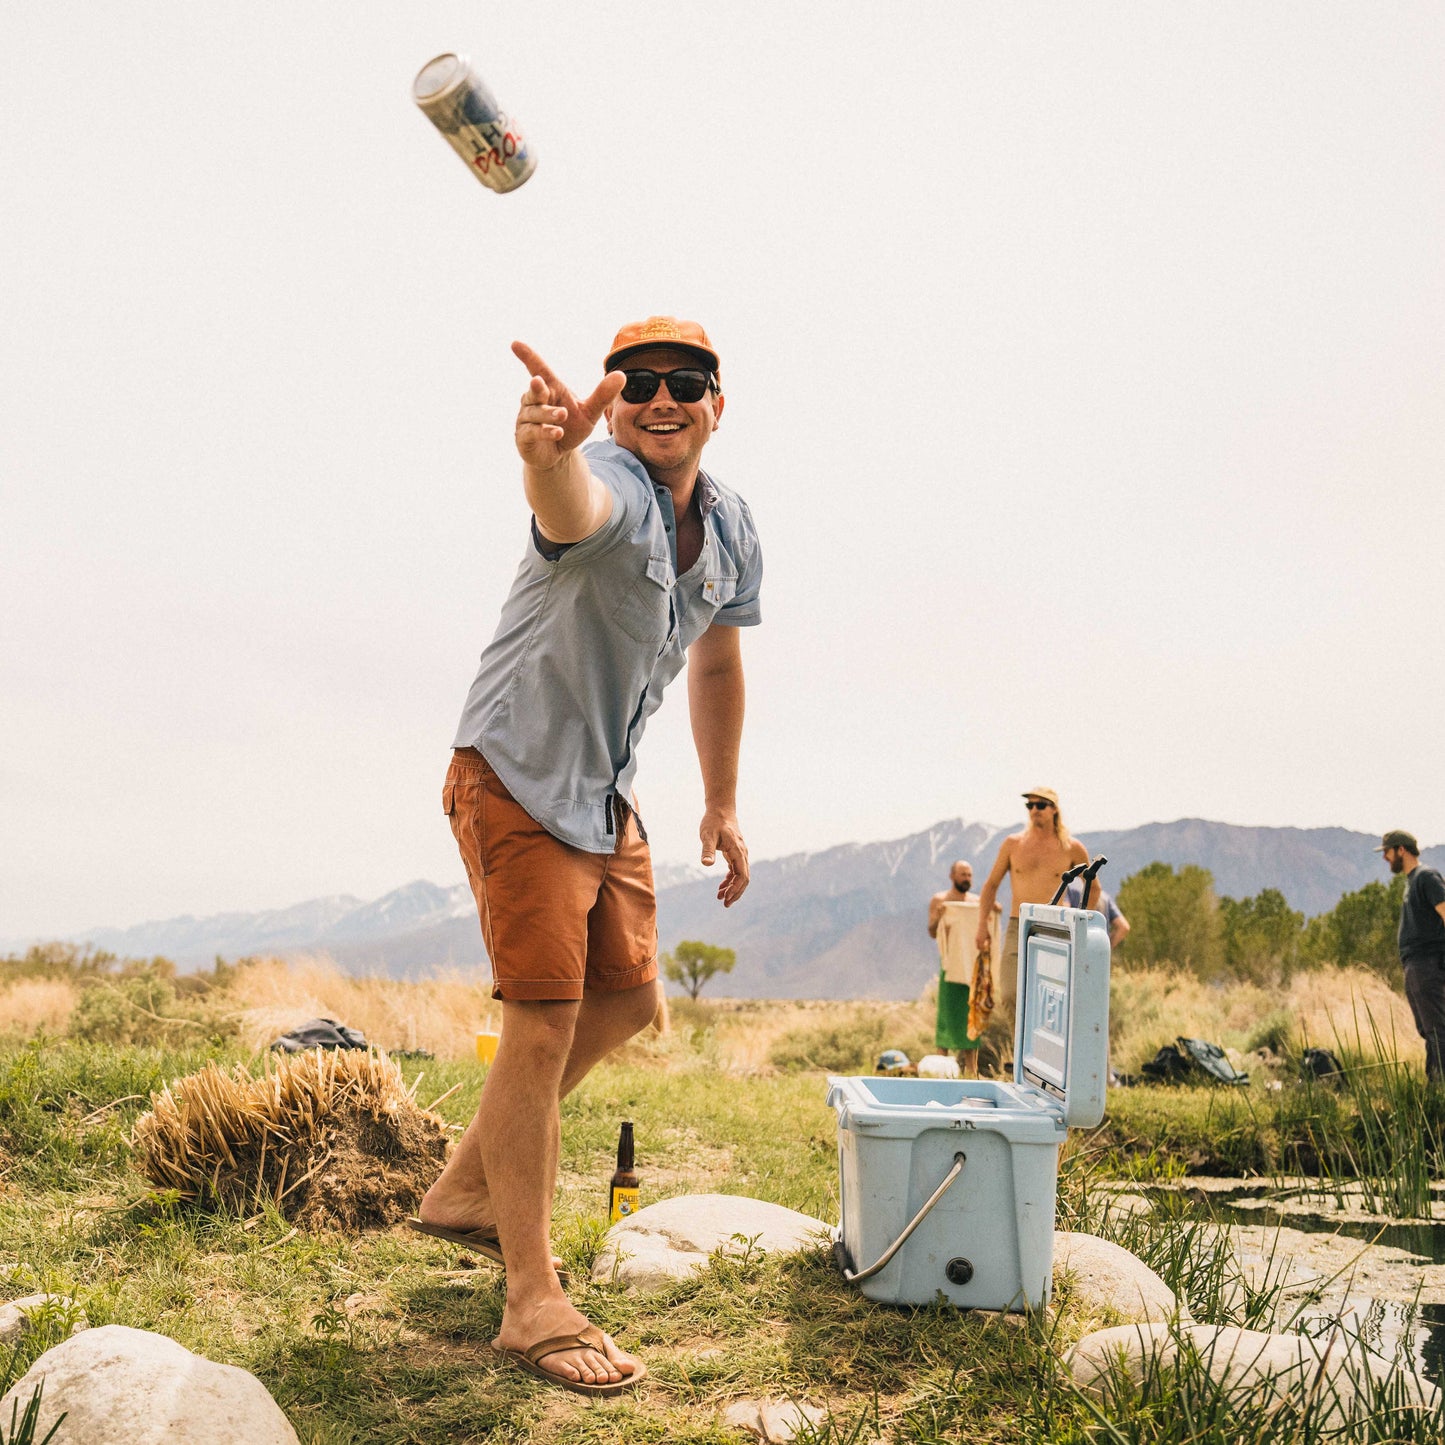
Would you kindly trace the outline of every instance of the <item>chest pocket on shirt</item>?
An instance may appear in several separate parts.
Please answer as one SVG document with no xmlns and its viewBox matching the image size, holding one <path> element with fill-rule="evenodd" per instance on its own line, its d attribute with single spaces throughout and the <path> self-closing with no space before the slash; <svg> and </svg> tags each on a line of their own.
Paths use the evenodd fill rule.
<svg viewBox="0 0 1445 1445">
<path fill-rule="evenodd" d="M 665 556 L 650 556 L 644 574 L 624 594 L 613 614 L 614 619 L 627 634 L 640 643 L 659 649 L 671 633 L 674 620 L 672 593 L 674 582 L 670 559 Z"/>
<path fill-rule="evenodd" d="M 715 610 L 722 607 L 735 598 L 739 575 L 734 571 L 729 572 L 721 570 L 705 575 L 701 596 L 704 603 Z"/>
</svg>

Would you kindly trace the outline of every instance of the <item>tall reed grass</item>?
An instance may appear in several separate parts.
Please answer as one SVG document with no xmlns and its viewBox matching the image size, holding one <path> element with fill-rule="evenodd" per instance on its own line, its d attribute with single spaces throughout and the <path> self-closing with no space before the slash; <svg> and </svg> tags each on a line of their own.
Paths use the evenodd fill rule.
<svg viewBox="0 0 1445 1445">
<path fill-rule="evenodd" d="M 1336 1021 L 1333 1045 L 1344 1065 L 1343 1072 L 1318 1081 L 1311 1079 L 1280 1102 L 1280 1117 L 1292 1142 L 1285 1161 L 1288 1172 L 1315 1177 L 1319 1194 L 1343 1209 L 1358 1201 L 1367 1212 L 1401 1218 L 1430 1217 L 1432 1210 L 1431 1181 L 1445 1169 L 1445 1088 L 1427 1081 L 1419 1068 L 1403 1059 L 1393 1018 L 1382 1024 L 1372 1012 L 1357 1006 L 1348 1022 Z"/>
<path fill-rule="evenodd" d="M 1113 1067 L 1132 1074 L 1162 1046 L 1180 1035 L 1207 1039 L 1241 1053 L 1259 1045 L 1262 1025 L 1269 1021 L 1293 1039 L 1327 1046 L 1358 1015 L 1376 1020 L 1382 1038 L 1392 1040 L 1392 1056 L 1422 1068 L 1425 1055 L 1405 999 L 1377 974 L 1360 967 L 1326 967 L 1293 973 L 1287 987 L 1274 990 L 1255 983 L 1236 983 L 1227 988 L 1205 983 L 1185 971 L 1165 966 L 1119 966 L 1112 974 L 1110 1032 Z"/>
</svg>

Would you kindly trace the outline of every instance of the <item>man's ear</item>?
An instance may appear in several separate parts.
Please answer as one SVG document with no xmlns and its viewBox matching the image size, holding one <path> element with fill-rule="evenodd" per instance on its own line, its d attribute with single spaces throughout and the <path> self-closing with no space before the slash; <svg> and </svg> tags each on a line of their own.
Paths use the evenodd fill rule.
<svg viewBox="0 0 1445 1445">
<path fill-rule="evenodd" d="M 713 414 L 713 424 L 712 428 L 715 432 L 719 425 L 725 402 L 725 397 L 720 392 L 714 397 Z"/>
<path fill-rule="evenodd" d="M 613 408 L 613 404 L 610 403 L 605 407 L 603 415 L 606 421 L 607 431 L 609 436 L 613 435 L 612 414 Z"/>
</svg>

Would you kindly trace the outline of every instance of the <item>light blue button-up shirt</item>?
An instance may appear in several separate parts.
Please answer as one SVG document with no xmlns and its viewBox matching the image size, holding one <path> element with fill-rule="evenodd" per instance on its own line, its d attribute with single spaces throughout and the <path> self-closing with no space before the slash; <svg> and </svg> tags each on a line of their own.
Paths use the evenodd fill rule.
<svg viewBox="0 0 1445 1445">
<path fill-rule="evenodd" d="M 653 481 L 637 457 L 608 440 L 584 448 L 590 469 L 614 496 L 611 517 L 595 534 L 576 544 L 555 549 L 534 533 L 464 706 L 454 745 L 477 747 L 518 803 L 554 836 L 587 852 L 610 853 L 617 844 L 616 794 L 630 799 L 638 742 L 666 687 L 686 663 L 686 649 L 713 623 L 745 627 L 760 622 L 761 551 L 749 508 L 736 494 L 700 472 L 697 482 L 705 538 L 696 564 L 678 578 L 676 532 L 671 492 Z"/>
</svg>

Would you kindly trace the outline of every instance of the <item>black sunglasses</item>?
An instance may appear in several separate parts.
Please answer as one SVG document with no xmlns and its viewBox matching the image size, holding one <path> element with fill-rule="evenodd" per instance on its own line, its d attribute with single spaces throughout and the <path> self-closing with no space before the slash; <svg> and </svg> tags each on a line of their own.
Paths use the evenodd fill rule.
<svg viewBox="0 0 1445 1445">
<path fill-rule="evenodd" d="M 630 404 L 641 404 L 651 401 L 657 393 L 660 384 L 665 382 L 670 396 L 678 403 L 696 403 L 711 389 L 716 391 L 717 385 L 712 373 L 701 369 L 684 368 L 666 372 L 659 372 L 648 369 L 630 369 L 624 371 L 626 382 L 620 393 L 621 399 Z"/>
<path fill-rule="evenodd" d="M 1028 800 L 1026 803 L 1026 810 L 1044 810 L 1054 805 L 1046 801 L 1038 800 Z"/>
</svg>

